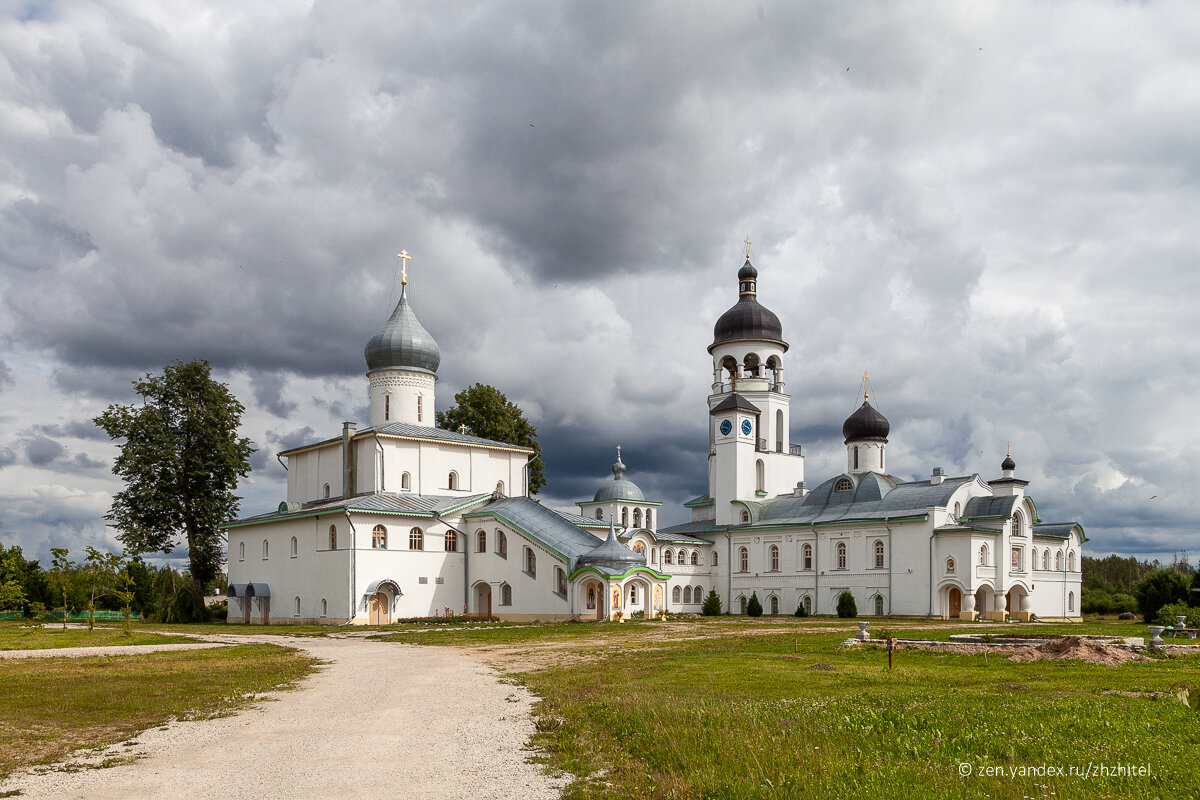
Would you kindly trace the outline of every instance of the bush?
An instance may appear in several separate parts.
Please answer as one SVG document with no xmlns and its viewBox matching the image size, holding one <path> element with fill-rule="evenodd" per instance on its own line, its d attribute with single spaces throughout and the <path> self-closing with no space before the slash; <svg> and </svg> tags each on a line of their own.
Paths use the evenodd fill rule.
<svg viewBox="0 0 1200 800">
<path fill-rule="evenodd" d="M 1176 616 L 1186 616 L 1185 626 L 1189 628 L 1200 628 L 1200 608 L 1192 607 L 1182 602 L 1162 606 L 1158 613 L 1154 624 L 1173 628 L 1177 625 Z"/>
<path fill-rule="evenodd" d="M 802 601 L 793 614 L 797 617 L 803 618 L 810 616 Z"/>
<path fill-rule="evenodd" d="M 763 613 L 763 608 L 761 602 L 757 597 L 756 591 L 754 592 L 748 602 L 746 612 L 748 617 L 761 617 Z"/>
<path fill-rule="evenodd" d="M 837 614 L 839 618 L 853 618 L 857 617 L 857 609 L 855 600 L 853 594 L 847 590 L 839 594 L 837 602 Z"/>
<path fill-rule="evenodd" d="M 1135 592 L 1139 608 L 1145 622 L 1149 623 L 1157 617 L 1161 608 L 1166 605 L 1179 602 L 1186 603 L 1189 598 L 1191 578 L 1174 570 L 1155 570 L 1136 585 Z"/>
<path fill-rule="evenodd" d="M 701 612 L 703 616 L 719 616 L 722 612 L 722 607 L 720 598 L 715 589 L 711 589 L 703 601 Z"/>
</svg>

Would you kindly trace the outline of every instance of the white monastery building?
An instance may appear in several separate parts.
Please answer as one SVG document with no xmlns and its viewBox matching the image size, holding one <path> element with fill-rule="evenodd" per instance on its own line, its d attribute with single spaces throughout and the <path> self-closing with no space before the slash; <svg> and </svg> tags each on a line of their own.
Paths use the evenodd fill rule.
<svg viewBox="0 0 1200 800">
<path fill-rule="evenodd" d="M 439 347 L 412 310 L 404 285 L 396 309 L 366 345 L 370 426 L 344 423 L 341 435 L 278 454 L 287 466 L 287 497 L 275 511 L 228 524 L 229 621 L 251 623 L 386 623 L 402 618 L 461 612 L 517 620 L 610 619 L 698 612 L 706 594 L 715 589 L 728 613 L 742 613 L 756 592 L 767 614 L 834 613 L 839 594 L 852 592 L 860 614 L 976 619 L 1080 619 L 1082 527 L 1076 523 L 1043 523 L 1010 454 L 1001 465 L 1001 478 L 949 477 L 937 466 L 924 481 L 903 481 L 886 472 L 889 421 L 865 399 L 843 425 L 847 469 L 809 489 L 800 445 L 790 440 L 790 400 L 783 377 L 788 346 L 778 317 L 757 300 L 757 272 L 748 255 L 738 274 L 738 301 L 716 321 L 711 353 L 713 378 L 708 399 L 708 491 L 687 503 L 692 521 L 661 530 L 657 525 L 661 503 L 647 500 L 618 456 L 612 477 L 574 514 L 548 508 L 528 496 L 526 468 L 532 449 L 433 427 Z"/>
</svg>

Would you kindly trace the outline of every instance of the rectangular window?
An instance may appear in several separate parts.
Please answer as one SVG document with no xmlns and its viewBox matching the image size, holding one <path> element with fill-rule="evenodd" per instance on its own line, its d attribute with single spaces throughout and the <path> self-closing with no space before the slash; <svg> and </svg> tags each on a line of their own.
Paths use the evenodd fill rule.
<svg viewBox="0 0 1200 800">
<path fill-rule="evenodd" d="M 1013 570 L 1020 571 L 1021 561 L 1020 556 L 1021 552 L 1019 548 L 1012 548 L 1011 553 L 1011 566 Z"/>
<path fill-rule="evenodd" d="M 419 577 L 418 580 L 419 584 L 428 584 L 428 577 Z"/>
<path fill-rule="evenodd" d="M 435 583 L 439 585 L 446 583 L 443 577 L 436 577 L 435 579 Z"/>
</svg>

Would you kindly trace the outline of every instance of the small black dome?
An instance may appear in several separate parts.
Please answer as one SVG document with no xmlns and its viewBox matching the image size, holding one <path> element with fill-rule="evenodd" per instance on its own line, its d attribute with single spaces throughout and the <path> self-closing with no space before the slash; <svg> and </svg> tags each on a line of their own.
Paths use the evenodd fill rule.
<svg viewBox="0 0 1200 800">
<path fill-rule="evenodd" d="M 854 440 L 873 439 L 887 441 L 887 437 L 890 431 L 890 424 L 884 416 L 864 400 L 863 404 L 843 424 L 843 435 L 847 443 Z"/>
<path fill-rule="evenodd" d="M 738 276 L 739 281 L 750 280 L 756 280 L 758 275 L 756 268 L 752 266 L 752 265 L 748 259 L 739 271 Z"/>
<path fill-rule="evenodd" d="M 1002 470 L 1015 470 L 1016 466 L 1015 462 L 1010 455 L 1006 455 L 1006 457 L 1001 465 Z"/>
</svg>

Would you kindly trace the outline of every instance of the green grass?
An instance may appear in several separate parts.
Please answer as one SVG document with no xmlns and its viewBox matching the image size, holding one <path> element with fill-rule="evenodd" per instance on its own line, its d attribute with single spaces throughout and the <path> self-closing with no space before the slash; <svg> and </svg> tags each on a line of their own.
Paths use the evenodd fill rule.
<svg viewBox="0 0 1200 800">
<path fill-rule="evenodd" d="M 573 649 L 583 657 L 521 672 L 515 676 L 540 696 L 537 744 L 552 765 L 579 776 L 567 791 L 567 798 L 965 797 L 970 798 L 1200 796 L 1200 775 L 1187 766 L 1200 744 L 1200 716 L 1174 699 L 1156 695 L 1182 680 L 1200 686 L 1200 655 L 1109 667 L 1073 661 L 1008 662 L 1001 657 L 901 650 L 890 673 L 884 649 L 838 647 L 855 627 L 851 622 L 826 619 L 745 621 L 725 619 L 679 623 L 655 632 L 656 624 L 562 624 L 481 631 L 392 634 L 385 639 L 483 648 L 499 652 Z M 981 631 L 1145 635 L 1145 626 L 1098 623 L 1085 625 L 978 626 Z M 1089 766 L 1149 765 L 1149 777 L 1021 776 L 1020 771 L 1042 768 L 1085 769 Z M 917 638 L 943 638 L 963 626 L 899 620 L 881 626 Z M 972 776 L 959 776 L 960 763 L 970 765 Z M 987 768 L 1003 770 L 1002 776 L 979 774 Z"/>
<path fill-rule="evenodd" d="M 61 626 L 49 625 L 42 627 L 24 627 L 18 623 L 0 623 L 0 650 L 11 650 L 117 646 L 179 643 L 195 641 L 186 637 L 162 635 L 135 628 L 127 636 L 122 628 L 97 627 L 92 631 L 73 627 L 63 630 Z"/>
<path fill-rule="evenodd" d="M 76 749 L 116 743 L 173 719 L 199 719 L 229 713 L 252 702 L 253 695 L 295 682 L 312 671 L 318 662 L 292 649 L 269 645 L 249 644 L 197 651 L 156 653 L 133 656 L 19 659 L 2 662 L 3 690 L 0 694 L 0 778 L 19 768 L 58 761 Z"/>
</svg>

